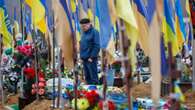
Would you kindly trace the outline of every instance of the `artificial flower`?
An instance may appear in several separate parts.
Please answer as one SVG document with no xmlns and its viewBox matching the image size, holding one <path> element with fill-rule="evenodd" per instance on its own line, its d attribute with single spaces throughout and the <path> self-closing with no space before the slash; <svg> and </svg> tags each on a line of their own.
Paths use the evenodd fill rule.
<svg viewBox="0 0 195 110">
<path fill-rule="evenodd" d="M 76 105 L 78 105 L 78 109 L 81 110 L 85 110 L 89 107 L 89 103 L 87 99 L 83 98 L 82 98 L 78 100 L 78 104 Z"/>
<path fill-rule="evenodd" d="M 39 88 L 44 88 L 45 86 L 46 85 L 42 82 L 39 82 L 38 85 Z"/>
<path fill-rule="evenodd" d="M 45 91 L 44 89 L 39 89 L 38 94 L 40 95 L 44 95 Z"/>
<path fill-rule="evenodd" d="M 87 92 L 83 95 L 86 97 L 90 104 L 90 106 L 94 106 L 98 101 L 99 100 L 99 96 L 97 92 L 93 90 L 89 92 Z"/>
<path fill-rule="evenodd" d="M 108 101 L 108 110 L 115 110 L 116 108 L 115 109 L 115 105 L 112 101 Z M 99 101 L 98 105 L 99 109 L 103 110 L 103 101 Z"/>
<path fill-rule="evenodd" d="M 29 79 L 33 79 L 35 76 L 35 72 L 34 68 L 29 67 L 24 69 L 24 73 L 27 77 Z"/>
</svg>

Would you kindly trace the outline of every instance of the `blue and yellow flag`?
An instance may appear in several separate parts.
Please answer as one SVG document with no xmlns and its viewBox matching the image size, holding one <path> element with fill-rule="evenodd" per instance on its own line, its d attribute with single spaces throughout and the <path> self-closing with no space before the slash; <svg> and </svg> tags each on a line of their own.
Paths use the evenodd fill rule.
<svg viewBox="0 0 195 110">
<path fill-rule="evenodd" d="M 97 16 L 96 21 L 98 18 L 99 24 L 95 24 L 98 25 L 100 26 L 100 32 L 99 30 L 100 36 L 100 42 L 101 48 L 104 48 L 104 50 L 107 46 L 111 36 L 112 28 L 111 18 L 110 16 L 108 4 L 107 0 L 96 0 L 96 11 L 97 9 L 96 14 L 97 15 L 96 18 Z"/>
<path fill-rule="evenodd" d="M 143 2 L 143 0 L 134 0 L 134 1 L 133 5 L 136 18 L 137 24 L 138 24 L 139 34 L 139 38 L 138 40 L 146 55 L 149 55 L 149 32 L 148 34 L 149 29 L 148 14 L 145 6 Z"/>
<path fill-rule="evenodd" d="M 74 32 L 70 13 L 67 2 L 64 0 L 52 0 L 52 4 L 54 12 L 55 18 L 55 27 L 56 25 L 55 31 L 56 35 L 55 37 L 57 45 L 62 49 L 62 56 L 64 59 L 64 63 L 67 68 L 71 70 L 73 67 L 73 35 Z"/>
<path fill-rule="evenodd" d="M 40 1 L 41 0 L 25 0 L 26 4 L 28 4 L 32 11 L 32 22 L 35 27 L 39 29 L 42 33 L 46 33 L 47 29 L 46 23 L 45 20 L 45 8 L 42 2 L 44 2 L 44 0 Z"/>
<path fill-rule="evenodd" d="M 163 27 L 162 29 L 164 34 L 165 42 L 167 45 L 169 41 L 170 42 L 172 43 L 172 48 L 173 56 L 176 56 L 179 52 L 179 50 L 177 40 L 175 29 L 174 24 L 174 15 L 173 15 L 169 1 L 170 0 L 164 0 L 164 18 L 162 22 Z"/>
<path fill-rule="evenodd" d="M 178 45 L 180 48 L 181 49 L 186 39 L 186 33 L 184 20 L 182 7 L 181 2 L 180 0 L 176 0 L 175 2 L 175 6 L 176 16 L 175 15 L 176 19 L 175 18 L 176 22 L 175 20 L 176 26 L 176 34 L 178 42 Z"/>
<path fill-rule="evenodd" d="M 136 67 L 136 61 L 135 50 L 138 39 L 138 26 L 136 20 L 135 15 L 132 8 L 131 4 L 129 0 L 116 0 L 116 12 L 119 18 L 120 18 L 124 21 L 126 29 L 127 34 L 129 39 L 130 39 L 131 43 L 130 50 L 129 49 L 129 54 L 131 59 L 132 67 L 133 71 L 135 71 Z"/>
<path fill-rule="evenodd" d="M 12 28 L 9 27 L 10 25 L 7 13 L 5 8 L 4 1 L 5 0 L 0 0 L 0 32 L 3 36 L 3 45 L 6 47 L 12 47 L 12 37 L 10 31 L 8 31 Z"/>
</svg>

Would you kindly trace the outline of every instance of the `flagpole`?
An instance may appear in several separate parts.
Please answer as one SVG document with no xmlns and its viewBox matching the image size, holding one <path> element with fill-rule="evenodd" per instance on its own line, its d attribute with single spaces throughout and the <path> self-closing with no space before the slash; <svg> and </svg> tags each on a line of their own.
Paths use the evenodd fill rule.
<svg viewBox="0 0 195 110">
<path fill-rule="evenodd" d="M 22 41 L 24 41 L 24 23 L 22 22 L 24 22 L 23 18 L 24 20 L 23 16 L 24 18 L 23 13 L 24 5 L 22 1 L 23 0 L 20 0 L 20 12 L 21 10 L 20 14 L 21 12 L 21 17 L 20 22 L 21 20 L 21 25 L 22 37 Z"/>
<path fill-rule="evenodd" d="M 3 83 L 3 75 L 0 69 L 0 85 L 1 99 L 1 103 L 3 107 L 4 105 L 4 96 Z M 3 36 L 4 35 L 0 34 L 0 61 L 1 63 L 2 55 L 2 48 Z M 1 68 L 1 64 L 0 62 L 0 66 Z"/>
<path fill-rule="evenodd" d="M 190 23 L 190 27 L 192 31 L 191 32 L 191 33 L 193 36 L 191 44 L 192 42 L 192 88 L 194 92 L 195 90 L 195 35 L 193 27 L 194 24 L 195 26 L 195 24 Z M 192 9 L 190 9 L 191 15 L 192 18 L 192 12 L 194 11 L 193 8 L 195 7 L 194 2 L 195 1 L 191 0 L 187 2 L 192 5 Z"/>
<path fill-rule="evenodd" d="M 59 54 L 58 59 L 58 72 L 57 70 L 58 74 L 58 94 L 57 107 L 60 108 L 60 106 L 62 99 L 61 100 L 62 96 L 62 92 L 61 88 L 62 90 L 61 83 L 61 76 L 62 78 L 61 71 L 61 63 L 62 57 L 61 48 L 58 48 L 58 56 Z"/>
<path fill-rule="evenodd" d="M 72 34 L 72 39 L 73 53 L 73 66 L 74 64 L 73 68 L 74 66 L 73 71 L 75 79 L 74 88 L 75 99 L 74 108 L 76 110 L 78 110 L 77 106 L 78 92 L 77 93 L 78 89 L 77 87 L 78 85 L 78 72 L 77 57 L 77 48 L 76 33 L 76 29 L 77 31 L 76 27 L 77 29 L 76 25 L 74 27 L 74 32 Z M 76 24 L 76 16 L 74 13 L 70 13 L 72 14 L 71 19 L 74 15 L 75 20 L 75 24 Z M 73 11 L 71 10 L 70 10 L 71 12 Z M 66 0 L 65 1 L 66 3 Z"/>
<path fill-rule="evenodd" d="M 53 110 L 55 107 L 55 93 L 56 95 L 55 86 L 55 15 L 54 10 L 52 14 L 53 14 L 53 31 L 52 42 L 53 46 L 52 50 L 53 56 L 53 62 L 51 63 L 53 63 L 52 67 L 53 75 L 53 99 L 54 97 L 53 102 Z"/>
<path fill-rule="evenodd" d="M 20 11 L 21 19 L 20 20 L 21 24 L 22 38 L 22 46 L 23 44 L 24 30 L 23 17 L 23 10 L 24 6 L 22 0 L 20 0 Z M 22 68 L 21 71 L 21 85 L 20 89 L 21 93 L 21 98 L 24 98 L 24 89 L 23 86 L 24 88 L 23 82 L 24 84 L 24 76 L 23 69 L 25 68 Z"/>
<path fill-rule="evenodd" d="M 106 74 L 107 64 L 106 66 L 107 63 L 105 55 L 106 57 L 106 52 L 103 48 L 102 50 L 102 64 L 103 78 L 103 92 L 102 90 L 103 96 L 103 110 L 108 110 L 108 103 L 106 99 L 107 84 L 107 82 L 106 78 L 107 78 Z"/>
<path fill-rule="evenodd" d="M 119 32 L 119 33 L 120 49 L 122 53 L 121 60 L 122 58 L 121 62 L 122 64 L 121 68 L 122 66 L 124 70 L 121 72 L 123 72 L 123 76 L 125 80 L 126 84 L 126 90 L 128 98 L 128 109 L 131 110 L 132 110 L 131 89 L 132 83 L 131 76 L 132 68 L 131 70 L 130 60 L 128 56 L 128 51 L 130 47 L 130 41 L 127 37 L 125 33 L 125 31 L 124 22 L 122 20 L 118 20 L 117 23 L 118 28 L 120 29 Z"/>
<path fill-rule="evenodd" d="M 36 100 L 39 100 L 39 96 L 38 91 L 39 90 L 38 87 L 38 70 L 37 72 L 38 67 L 37 56 L 37 47 L 36 34 L 36 30 L 34 25 L 33 27 L 32 35 L 33 39 L 34 49 L 34 58 L 35 56 L 34 61 L 35 75 L 35 82 L 36 88 L 35 86 L 36 90 Z"/>
<path fill-rule="evenodd" d="M 193 38 L 192 42 L 193 40 L 192 44 L 193 48 L 192 46 L 192 58 L 193 56 L 192 61 L 193 59 L 192 63 L 192 67 L 193 71 L 192 75 L 193 73 L 192 78 L 192 88 L 194 92 L 195 90 L 195 35 L 193 34 L 192 33 L 193 37 L 192 40 Z"/>
</svg>

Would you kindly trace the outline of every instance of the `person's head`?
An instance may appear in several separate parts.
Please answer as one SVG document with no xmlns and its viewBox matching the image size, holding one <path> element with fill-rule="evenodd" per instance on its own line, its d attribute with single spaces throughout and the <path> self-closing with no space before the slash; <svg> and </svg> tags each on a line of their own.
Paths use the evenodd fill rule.
<svg viewBox="0 0 195 110">
<path fill-rule="evenodd" d="M 89 19 L 88 18 L 84 18 L 80 20 L 80 23 L 82 31 L 84 31 L 84 32 L 89 30 L 91 26 L 91 23 Z"/>
</svg>

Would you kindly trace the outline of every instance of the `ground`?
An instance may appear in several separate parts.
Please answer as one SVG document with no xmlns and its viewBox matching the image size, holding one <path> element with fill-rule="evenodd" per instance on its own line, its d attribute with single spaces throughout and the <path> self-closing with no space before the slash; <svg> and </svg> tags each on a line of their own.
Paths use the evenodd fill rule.
<svg viewBox="0 0 195 110">
<path fill-rule="evenodd" d="M 139 85 L 135 85 L 131 90 L 132 90 L 132 94 L 134 98 L 138 97 L 143 98 L 152 96 L 151 95 L 151 88 L 150 84 L 137 84 Z M 25 107 L 24 110 L 40 110 L 41 107 L 41 110 L 48 110 L 52 109 L 50 108 L 52 101 L 50 100 L 43 99 L 39 101 L 37 101 L 39 102 L 35 101 L 31 104 Z M 185 93 L 184 93 L 186 100 L 186 102 L 184 104 L 188 107 L 193 110 L 195 110 L 195 92 L 192 92 L 192 90 L 189 90 Z M 8 98 L 7 105 L 8 105 L 12 104 L 17 103 L 18 99 L 18 95 L 14 95 L 16 96 L 11 96 Z M 0 104 L 0 110 L 2 109 Z M 58 110 L 57 108 L 56 110 Z"/>
</svg>

